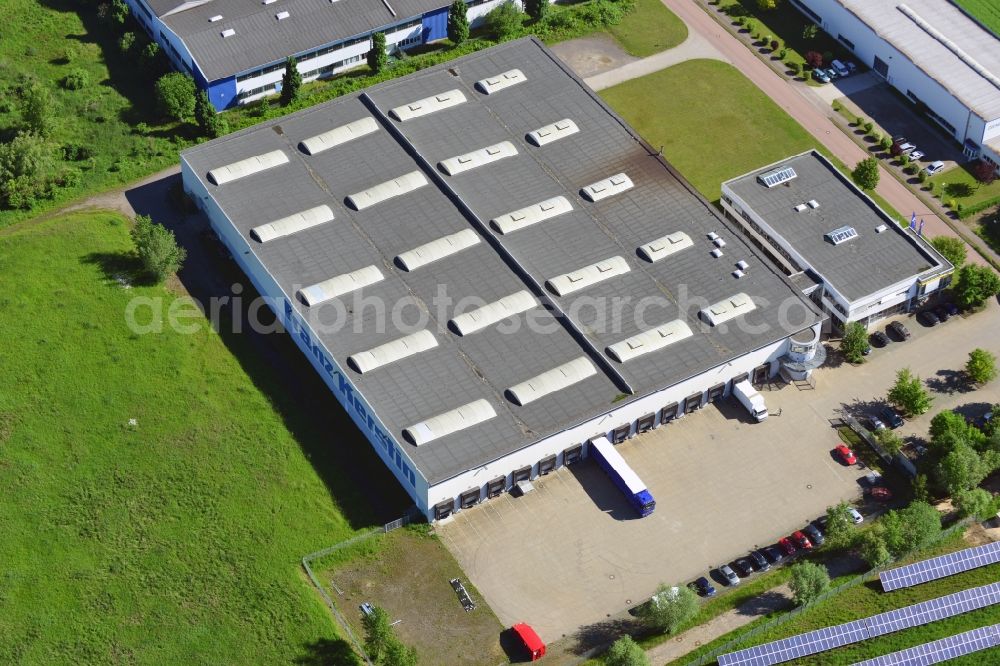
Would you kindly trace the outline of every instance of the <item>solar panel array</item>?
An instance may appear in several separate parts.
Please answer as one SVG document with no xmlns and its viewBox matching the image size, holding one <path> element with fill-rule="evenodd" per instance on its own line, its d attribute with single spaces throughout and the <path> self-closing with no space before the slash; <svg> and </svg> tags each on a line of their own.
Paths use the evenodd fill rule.
<svg viewBox="0 0 1000 666">
<path fill-rule="evenodd" d="M 1000 562 L 1000 542 L 992 542 L 988 544 L 971 548 L 922 561 L 914 564 L 888 570 L 879 574 L 883 589 L 887 592 L 904 588 L 991 564 Z"/>
<path fill-rule="evenodd" d="M 780 169 L 763 174 L 758 178 L 766 187 L 771 188 L 775 186 L 788 181 L 796 177 L 797 175 L 794 169 L 790 167 Z"/>
<path fill-rule="evenodd" d="M 1000 646 L 1000 624 L 979 628 L 942 639 L 878 657 L 854 664 L 854 666 L 927 666 L 995 647 Z"/>
<path fill-rule="evenodd" d="M 904 629 L 925 624 L 1000 603 L 1000 583 L 991 583 L 859 620 L 803 634 L 719 656 L 718 661 L 719 666 L 769 666 Z"/>
</svg>

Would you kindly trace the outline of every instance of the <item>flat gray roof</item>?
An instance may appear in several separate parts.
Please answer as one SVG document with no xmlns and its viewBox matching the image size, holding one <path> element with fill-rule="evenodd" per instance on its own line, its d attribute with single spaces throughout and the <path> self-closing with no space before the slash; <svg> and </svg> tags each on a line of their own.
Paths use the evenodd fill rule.
<svg viewBox="0 0 1000 666">
<path fill-rule="evenodd" d="M 914 277 L 943 265 L 941 258 L 912 232 L 901 227 L 878 207 L 820 154 L 814 151 L 792 157 L 731 180 L 724 183 L 809 262 L 810 266 L 847 299 L 854 301 L 910 277 Z M 769 188 L 757 180 L 758 175 L 791 167 L 797 176 L 783 184 Z M 825 235 L 844 226 L 855 228 L 858 237 L 835 246 Z M 796 207 L 814 199 L 820 206 L 814 209 L 808 205 L 799 212 Z M 884 224 L 887 230 L 877 234 L 876 228 Z"/>
<path fill-rule="evenodd" d="M 431 313 L 430 324 L 440 346 L 362 375 L 348 371 L 386 426 L 402 441 L 400 430 L 481 397 L 493 406 L 499 417 L 407 451 L 432 484 L 501 457 L 540 439 L 781 339 L 820 320 L 821 314 L 766 260 L 759 257 L 697 193 L 540 43 L 530 38 L 502 45 L 183 151 L 182 156 L 304 317 L 310 309 L 293 297 L 296 289 L 374 263 L 387 279 L 359 290 L 363 296 L 392 301 L 412 295 Z M 438 315 L 434 299 L 441 289 L 456 300 L 475 296 L 488 303 L 525 288 L 570 314 L 547 332 L 531 329 L 520 314 L 517 333 L 502 332 L 500 324 L 460 337 L 445 328 L 453 306 Z M 506 398 L 505 389 L 585 354 L 599 370 L 594 376 L 522 407 Z M 695 335 L 662 350 L 621 365 L 604 353 L 606 346 L 679 317 L 688 322 Z M 344 368 L 346 357 L 401 336 L 396 328 L 376 329 L 373 312 L 348 314 L 348 330 L 319 336 Z M 614 256 L 623 257 L 631 271 L 562 298 L 536 287 L 550 278 Z M 464 229 L 474 229 L 482 243 L 417 270 L 404 272 L 392 260 L 401 252 Z M 478 222 L 561 195 L 570 201 L 573 211 L 500 237 Z M 333 209 L 336 220 L 262 245 L 249 235 L 250 228 L 322 203 Z M 358 212 L 346 205 L 344 197 L 419 168 L 432 184 Z M 375 116 L 380 130 L 311 157 L 299 151 L 299 141 L 361 118 Z M 759 305 L 744 317 L 756 326 L 701 327 L 697 310 L 743 291 Z M 273 150 L 285 152 L 290 163 L 219 186 L 206 179 L 209 170 Z M 451 177 L 435 166 L 439 161 L 503 141 L 512 142 L 518 154 Z M 388 109 L 455 89 L 463 91 L 466 103 L 403 122 L 389 118 Z M 638 246 L 677 231 L 687 232 L 694 245 L 652 265 L 636 255 Z M 581 196 L 580 188 L 623 171 L 635 184 L 633 189 L 593 204 Z M 565 118 L 573 119 L 580 131 L 541 148 L 528 143 L 525 133 Z M 487 96 L 476 89 L 475 81 L 519 68 L 528 80 Z M 620 297 L 620 327 L 602 325 L 592 305 Z M 778 305 L 787 300 L 799 305 L 793 324 L 781 326 Z M 725 240 L 724 256 L 713 259 L 712 231 Z M 740 259 L 750 264 L 740 280 L 731 274 Z"/>
<path fill-rule="evenodd" d="M 393 14 L 383 0 L 279 0 L 266 4 L 259 0 L 211 0 L 204 2 L 185 2 L 181 0 L 154 0 L 153 7 L 163 22 L 183 40 L 204 75 L 211 81 L 254 69 L 332 43 L 388 26 L 400 24 L 448 4 L 445 0 L 392 0 Z M 235 30 L 235 35 L 224 38 L 221 33 L 229 29 Z M 278 21 L 276 15 L 280 12 L 288 12 L 288 17 Z M 222 20 L 212 22 L 208 19 L 222 15 Z"/>
<path fill-rule="evenodd" d="M 876 34 L 902 52 L 917 66 L 987 122 L 1000 117 L 1000 40 L 949 0 L 840 0 L 843 6 L 871 28 Z"/>
</svg>

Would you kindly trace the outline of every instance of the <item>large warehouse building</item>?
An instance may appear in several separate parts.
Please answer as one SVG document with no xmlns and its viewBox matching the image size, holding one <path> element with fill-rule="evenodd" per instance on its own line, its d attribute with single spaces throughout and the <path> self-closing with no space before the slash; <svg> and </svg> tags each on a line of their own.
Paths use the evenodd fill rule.
<svg viewBox="0 0 1000 666">
<path fill-rule="evenodd" d="M 794 6 L 852 51 L 865 64 L 908 98 L 961 144 L 966 157 L 985 159 L 1000 171 L 1000 39 L 955 4 L 945 0 L 790 0 Z"/>
<path fill-rule="evenodd" d="M 526 38 L 490 49 L 192 148 L 181 155 L 184 187 L 209 217 L 212 226 L 396 477 L 429 519 L 439 519 L 586 455 L 588 440 L 602 434 L 617 442 L 675 419 L 729 393 L 735 380 L 767 381 L 787 362 L 799 362 L 815 351 L 823 316 L 817 307 L 751 246 L 655 152 L 539 42 Z"/>
<path fill-rule="evenodd" d="M 304 81 L 331 76 L 362 64 L 371 46 L 371 34 L 384 32 L 390 53 L 447 37 L 448 0 L 254 0 L 126 0 L 136 20 L 161 47 L 177 70 L 189 73 L 200 88 L 206 90 L 214 106 L 220 110 L 278 92 L 287 57 L 295 56 Z M 504 0 L 469 0 L 467 14 L 473 25 Z"/>
<path fill-rule="evenodd" d="M 848 322 L 857 321 L 869 329 L 888 316 L 911 311 L 916 305 L 949 285 L 954 267 L 920 236 L 921 228 L 903 228 L 818 152 L 812 150 L 722 183 L 722 208 L 730 219 L 740 225 L 747 237 L 784 269 L 824 311 L 839 330 Z"/>
</svg>

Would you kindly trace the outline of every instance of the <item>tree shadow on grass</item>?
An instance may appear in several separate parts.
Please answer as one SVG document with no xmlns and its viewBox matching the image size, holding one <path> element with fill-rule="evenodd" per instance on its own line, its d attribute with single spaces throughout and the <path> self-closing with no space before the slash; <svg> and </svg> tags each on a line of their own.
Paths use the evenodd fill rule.
<svg viewBox="0 0 1000 666">
<path fill-rule="evenodd" d="M 597 647 L 606 646 L 625 634 L 638 635 L 646 632 L 646 627 L 638 620 L 622 618 L 612 618 L 580 628 L 573 636 L 575 643 L 570 650 L 573 654 L 582 655 Z"/>
<path fill-rule="evenodd" d="M 144 270 L 141 262 L 138 256 L 129 252 L 94 252 L 81 257 L 81 263 L 98 265 L 108 280 L 113 280 L 128 286 L 151 286 L 156 283 Z"/>
<path fill-rule="evenodd" d="M 967 374 L 963 371 L 948 369 L 942 369 L 937 371 L 934 377 L 925 380 L 927 387 L 934 392 L 951 395 L 958 393 L 962 394 L 971 392 L 975 390 L 975 386 L 970 381 Z"/>
<path fill-rule="evenodd" d="M 294 660 L 294 663 L 303 666 L 359 666 L 362 662 L 355 654 L 348 643 L 342 639 L 320 639 L 314 642 L 305 645 L 305 652 Z"/>
<path fill-rule="evenodd" d="M 772 590 L 763 593 L 754 597 L 737 607 L 736 611 L 739 615 L 756 617 L 761 616 L 765 616 L 777 610 L 787 608 L 793 605 L 792 601 L 786 596 L 778 592 Z"/>
</svg>

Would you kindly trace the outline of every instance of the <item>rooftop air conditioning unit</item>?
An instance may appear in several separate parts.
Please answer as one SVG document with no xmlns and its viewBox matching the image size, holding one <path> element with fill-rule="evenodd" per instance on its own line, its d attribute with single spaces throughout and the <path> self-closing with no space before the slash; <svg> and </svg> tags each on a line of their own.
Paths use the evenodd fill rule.
<svg viewBox="0 0 1000 666">
<path fill-rule="evenodd" d="M 819 207 L 819 202 L 814 199 L 807 201 L 809 207 L 815 209 Z"/>
<path fill-rule="evenodd" d="M 879 224 L 875 229 L 876 233 L 881 233 L 885 232 L 888 228 L 886 224 Z"/>
</svg>

